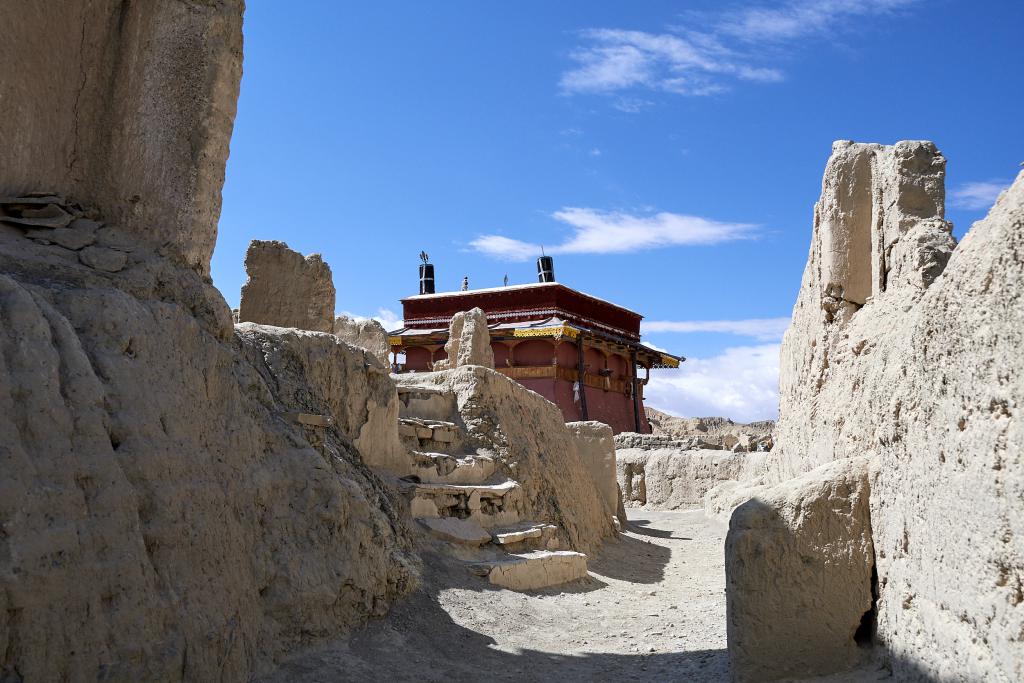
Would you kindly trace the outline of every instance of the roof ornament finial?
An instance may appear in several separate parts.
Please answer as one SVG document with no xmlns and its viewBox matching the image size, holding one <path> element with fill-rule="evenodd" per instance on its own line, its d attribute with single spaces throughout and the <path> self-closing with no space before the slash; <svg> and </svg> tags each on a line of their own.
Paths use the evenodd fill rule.
<svg viewBox="0 0 1024 683">
<path fill-rule="evenodd" d="M 429 256 L 426 252 L 421 250 L 419 257 L 422 262 L 422 263 L 427 264 L 429 260 Z"/>
<path fill-rule="evenodd" d="M 462 291 L 468 291 L 469 287 L 469 285 L 468 276 L 464 276 L 462 283 L 461 290 Z"/>
</svg>

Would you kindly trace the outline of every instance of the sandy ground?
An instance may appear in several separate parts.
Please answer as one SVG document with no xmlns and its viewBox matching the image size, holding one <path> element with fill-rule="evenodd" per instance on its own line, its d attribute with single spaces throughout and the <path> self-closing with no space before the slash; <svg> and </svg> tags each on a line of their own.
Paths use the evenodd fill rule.
<svg viewBox="0 0 1024 683">
<path fill-rule="evenodd" d="M 526 593 L 498 589 L 468 572 L 441 543 L 424 548 L 425 567 L 422 588 L 384 617 L 344 640 L 297 654 L 264 679 L 264 683 L 350 681 L 671 681 L 727 682 L 731 676 L 726 648 L 723 549 L 725 527 L 696 511 L 652 511 L 633 509 L 627 530 L 588 560 L 591 578 L 562 587 Z M 833 681 L 880 680 L 875 675 L 844 677 Z"/>
</svg>

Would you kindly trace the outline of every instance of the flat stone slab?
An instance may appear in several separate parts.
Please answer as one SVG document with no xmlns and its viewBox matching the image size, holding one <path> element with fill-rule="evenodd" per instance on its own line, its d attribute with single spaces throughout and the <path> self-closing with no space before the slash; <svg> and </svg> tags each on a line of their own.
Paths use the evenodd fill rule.
<svg viewBox="0 0 1024 683">
<path fill-rule="evenodd" d="M 546 529 L 556 529 L 554 525 L 542 523 L 523 525 L 516 528 L 499 529 L 492 532 L 492 538 L 494 543 L 500 545 L 508 545 L 542 537 Z"/>
<path fill-rule="evenodd" d="M 462 485 L 442 483 L 415 484 L 415 495 L 470 495 L 476 492 L 482 496 L 491 497 L 502 497 L 513 490 L 519 488 L 518 482 L 510 480 L 497 484 L 482 484 Z"/>
<path fill-rule="evenodd" d="M 476 573 L 486 575 L 491 584 L 514 590 L 534 590 L 562 584 L 588 576 L 586 554 L 570 551 L 534 551 L 510 555 L 505 559 L 471 565 L 470 569 Z"/>
<path fill-rule="evenodd" d="M 491 541 L 492 535 L 475 522 L 451 517 L 444 518 L 418 518 L 416 521 L 433 535 L 446 541 L 478 547 Z"/>
</svg>

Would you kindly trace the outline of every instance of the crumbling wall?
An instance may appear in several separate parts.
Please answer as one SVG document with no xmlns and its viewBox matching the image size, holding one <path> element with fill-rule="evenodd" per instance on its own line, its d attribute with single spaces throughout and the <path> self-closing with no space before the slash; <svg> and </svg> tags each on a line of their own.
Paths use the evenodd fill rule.
<svg viewBox="0 0 1024 683">
<path fill-rule="evenodd" d="M 386 369 L 391 367 L 390 350 L 387 332 L 381 323 L 372 319 L 358 319 L 345 316 L 337 316 L 334 321 L 333 332 L 339 338 L 355 346 L 363 348 L 371 352 L 382 364 Z"/>
<path fill-rule="evenodd" d="M 589 552 L 599 547 L 604 538 L 614 533 L 612 520 L 604 499 L 587 471 L 577 450 L 576 441 L 557 406 L 500 373 L 477 365 L 472 365 L 439 372 L 397 375 L 396 380 L 401 387 L 438 387 L 456 395 L 457 413 L 453 418 L 465 425 L 466 445 L 471 450 L 494 453 L 501 473 L 519 482 L 523 491 L 523 518 L 559 525 L 564 542 L 574 550 Z"/>
<path fill-rule="evenodd" d="M 479 308 L 454 314 L 449 327 L 449 335 L 445 345 L 446 359 L 434 362 L 433 370 L 451 369 L 469 365 L 479 366 L 494 369 L 494 357 L 485 313 Z"/>
<path fill-rule="evenodd" d="M 650 435 L 634 435 L 638 437 L 645 437 L 653 443 L 659 440 L 672 441 L 690 441 L 691 448 L 704 449 L 722 448 L 742 452 L 768 450 L 772 447 L 772 434 L 775 424 L 769 420 L 753 422 L 748 424 L 738 423 L 723 417 L 701 417 L 689 418 L 673 416 L 651 408 L 644 408 L 652 431 Z"/>
<path fill-rule="evenodd" d="M 619 494 L 616 473 L 616 455 L 614 437 L 611 427 L 603 423 L 595 421 L 565 423 L 575 439 L 577 451 L 583 463 L 608 507 L 609 516 L 616 514 L 619 506 Z"/>
<path fill-rule="evenodd" d="M 810 253 L 792 323 L 783 341 L 780 383 L 781 402 L 776 445 L 760 475 L 778 482 L 836 459 L 864 455 L 873 458 L 879 474 L 871 488 L 871 522 L 878 583 L 876 648 L 900 680 L 1019 680 L 1024 678 L 1024 612 L 1021 608 L 1024 579 L 1024 510 L 1019 503 L 1024 489 L 1024 433 L 1020 415 L 1024 389 L 1024 295 L 1024 177 L 1018 177 L 983 220 L 975 224 L 955 250 L 942 211 L 942 157 L 931 143 L 903 142 L 890 147 L 837 143 L 826 170 Z M 824 245 L 841 243 L 834 234 L 851 228 L 838 197 L 871 197 L 872 291 L 863 303 L 847 295 L 846 285 L 822 256 Z M 855 185 L 865 183 L 864 158 L 870 160 L 870 194 Z"/>
<path fill-rule="evenodd" d="M 618 483 L 623 493 L 623 502 L 626 507 L 645 506 L 658 510 L 683 509 L 702 506 L 705 492 L 723 481 L 738 478 L 743 468 L 748 455 L 715 450 L 663 448 L 646 449 L 640 448 L 627 448 L 616 450 L 616 462 Z"/>
<path fill-rule="evenodd" d="M 214 318 L 196 317 L 185 297 L 175 302 L 171 292 L 203 292 L 198 276 L 173 268 L 158 256 L 104 277 L 76 262 L 31 259 L 42 250 L 62 250 L 4 234 L 0 241 L 0 315 L 5 323 L 0 339 L 0 526 L 0 672 L 27 680 L 98 679 L 118 680 L 243 679 L 289 649 L 344 632 L 367 617 L 380 614 L 412 585 L 411 556 L 403 527 L 382 484 L 365 468 L 351 438 L 379 379 L 365 367 L 369 356 L 334 340 L 335 354 L 281 373 L 274 360 L 278 355 L 317 359 L 323 341 L 274 328 L 234 336 Z M 295 419 L 298 414 L 339 415 L 335 426 L 307 426 Z M 130 286 L 159 279 L 169 290 L 148 293 Z M 340 405 L 336 397 L 349 389 L 351 403 Z"/>
<path fill-rule="evenodd" d="M 869 656 L 873 602 L 871 579 L 874 563 L 869 514 L 869 472 L 867 458 L 841 460 L 759 492 L 757 496 L 739 506 L 732 515 L 725 545 L 728 641 L 733 677 L 738 683 L 799 679 L 828 674 L 865 663 Z"/>
<path fill-rule="evenodd" d="M 238 321 L 332 333 L 334 329 L 335 290 L 330 267 L 319 254 L 303 255 L 289 248 L 285 242 L 252 240 L 245 256 L 245 266 L 248 278 L 241 291 Z"/>
<path fill-rule="evenodd" d="M 360 456 L 372 417 L 398 408 L 377 360 L 329 335 L 307 335 L 273 327 L 234 331 L 231 310 L 207 278 L 241 63 L 241 2 L 165 0 L 146 2 L 7 2 L 0 7 L 6 37 L 0 43 L 0 145 L 5 151 L 0 193 L 62 193 L 51 205 L 80 206 L 84 217 L 67 226 L 29 226 L 17 201 L 0 229 L 0 592 L 0 680 L 246 680 L 289 650 L 339 634 L 386 609 L 415 582 L 415 556 L 388 493 Z"/>
<path fill-rule="evenodd" d="M 222 0 L 200 3 L 183 0 L 152 0 L 141 4 L 114 0 L 26 0 L 0 4 L 0 23 L 5 29 L 0 51 L 0 145 L 5 158 L 0 166 L 0 196 L 39 190 L 58 193 L 95 206 L 106 219 L 174 259 L 207 273 L 215 241 L 225 164 L 235 111 L 242 65 L 242 0 Z"/>
</svg>

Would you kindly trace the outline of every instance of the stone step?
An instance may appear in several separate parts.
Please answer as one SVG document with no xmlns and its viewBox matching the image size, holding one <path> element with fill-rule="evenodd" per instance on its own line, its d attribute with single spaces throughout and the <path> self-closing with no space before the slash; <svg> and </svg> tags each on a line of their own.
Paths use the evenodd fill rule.
<svg viewBox="0 0 1024 683">
<path fill-rule="evenodd" d="M 492 543 L 512 553 L 535 550 L 558 550 L 559 540 L 557 534 L 558 527 L 552 524 L 537 522 L 527 522 L 513 526 L 491 529 Z"/>
<path fill-rule="evenodd" d="M 449 454 L 460 452 L 462 448 L 463 436 L 462 430 L 457 424 L 448 421 L 403 417 L 399 419 L 398 429 L 400 438 L 405 445 L 412 450 L 439 452 Z"/>
<path fill-rule="evenodd" d="M 586 554 L 570 551 L 534 551 L 510 555 L 497 560 L 469 564 L 470 570 L 478 575 L 487 577 L 492 584 L 513 590 L 533 590 L 562 584 L 588 576 Z"/>
<path fill-rule="evenodd" d="M 460 457 L 444 453 L 412 451 L 413 467 L 412 474 L 422 482 L 433 483 L 468 484 L 481 484 L 494 474 L 498 466 L 493 457 L 474 454 Z"/>
<path fill-rule="evenodd" d="M 435 518 L 452 517 L 471 520 L 486 528 L 514 524 L 520 521 L 523 493 L 518 483 L 512 480 L 494 484 L 473 484 L 467 485 L 443 483 L 406 483 L 402 488 L 410 498 L 411 515 L 415 518 Z"/>
<path fill-rule="evenodd" d="M 417 518 L 416 521 L 430 533 L 434 536 L 446 541 L 473 547 L 478 547 L 492 541 L 492 536 L 477 523 L 467 519 L 461 519 L 453 517 L 444 517 L 440 518 Z"/>
</svg>

